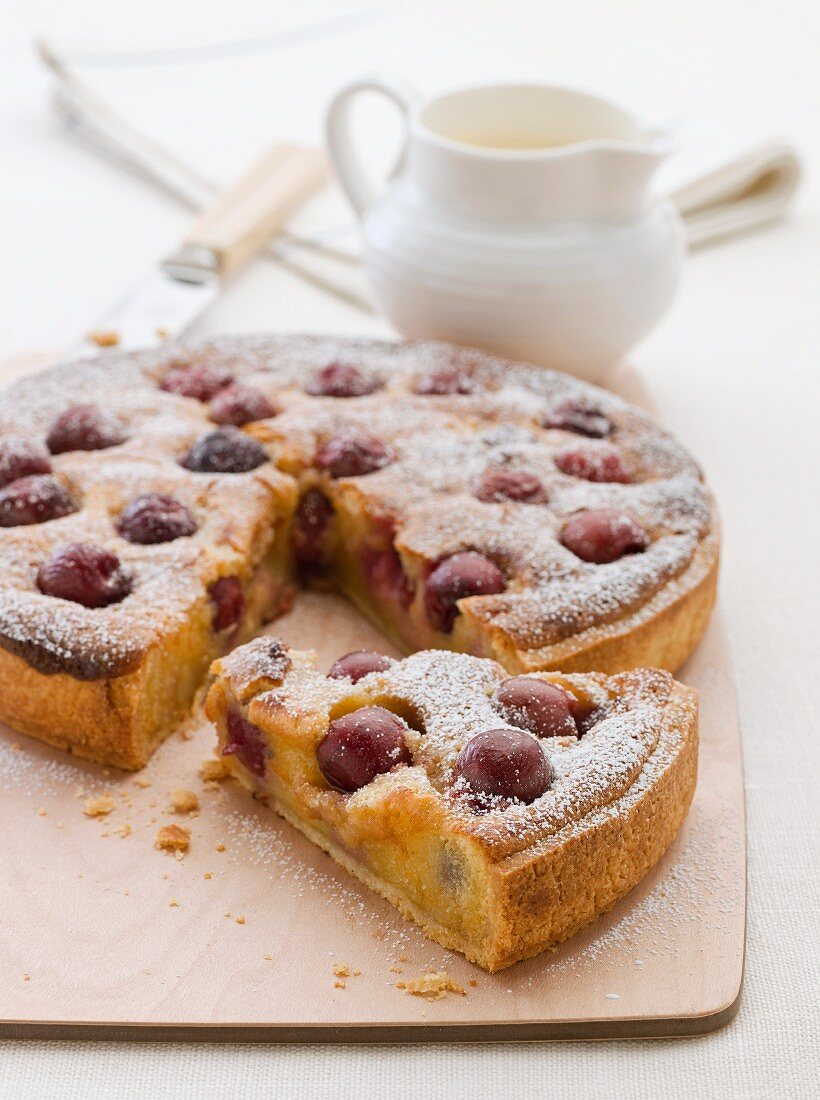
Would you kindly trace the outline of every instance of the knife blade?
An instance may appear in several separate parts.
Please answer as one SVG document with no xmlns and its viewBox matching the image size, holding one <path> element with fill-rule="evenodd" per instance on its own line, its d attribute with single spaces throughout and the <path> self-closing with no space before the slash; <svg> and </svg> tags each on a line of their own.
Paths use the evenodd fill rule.
<svg viewBox="0 0 820 1100">
<path fill-rule="evenodd" d="M 74 348 L 69 357 L 97 355 L 104 347 L 144 348 L 183 334 L 219 294 L 225 280 L 268 242 L 296 207 L 317 191 L 327 179 L 326 160 L 319 151 L 296 146 L 278 145 L 268 150 L 245 174 L 212 202 L 199 216 L 177 250 L 152 269 L 125 298 L 101 317 L 88 335 Z"/>
</svg>

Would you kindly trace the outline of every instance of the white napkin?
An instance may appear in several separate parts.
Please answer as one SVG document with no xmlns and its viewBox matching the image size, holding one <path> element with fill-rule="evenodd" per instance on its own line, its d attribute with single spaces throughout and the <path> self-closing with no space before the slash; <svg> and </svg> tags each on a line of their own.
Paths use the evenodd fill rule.
<svg viewBox="0 0 820 1100">
<path fill-rule="evenodd" d="M 745 136 L 715 124 L 690 124 L 674 128 L 675 151 L 656 177 L 657 187 L 674 201 L 684 220 L 688 243 L 694 247 L 771 223 L 784 215 L 800 182 L 802 171 L 797 151 L 783 138 Z"/>
</svg>

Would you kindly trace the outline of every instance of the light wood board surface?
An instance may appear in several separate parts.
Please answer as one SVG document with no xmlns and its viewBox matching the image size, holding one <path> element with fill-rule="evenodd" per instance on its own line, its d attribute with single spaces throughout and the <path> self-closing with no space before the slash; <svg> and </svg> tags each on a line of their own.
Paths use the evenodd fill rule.
<svg viewBox="0 0 820 1100">
<path fill-rule="evenodd" d="M 435 944 L 276 816 L 230 782 L 207 790 L 197 774 L 201 762 L 212 753 L 213 731 L 200 719 L 172 735 L 139 777 L 100 769 L 0 727 L 0 1022 L 0 1035 L 201 1038 L 272 1041 L 575 1038 L 694 1034 L 716 1029 L 735 1015 L 742 981 L 745 928 L 745 830 L 740 739 L 731 666 L 719 613 L 681 678 L 701 692 L 701 751 L 698 790 L 686 825 L 658 867 L 608 915 L 558 949 L 491 976 Z M 306 593 L 269 632 L 318 651 L 321 667 L 352 648 L 373 647 L 395 652 L 347 603 L 338 597 Z M 467 991 L 431 1001 L 409 995 L 396 984 L 442 968 Z M 174 820 L 192 829 L 191 851 L 181 861 L 154 848 L 156 830 Z M 193 818 L 170 812 L 170 791 L 181 786 L 197 792 L 202 810 Z M 108 815 L 91 819 L 82 812 L 87 798 L 110 791 L 117 807 Z M 643 398 L 637 378 L 624 374 L 617 387 L 632 399 Z M 334 965 L 361 972 L 340 979 Z"/>
</svg>

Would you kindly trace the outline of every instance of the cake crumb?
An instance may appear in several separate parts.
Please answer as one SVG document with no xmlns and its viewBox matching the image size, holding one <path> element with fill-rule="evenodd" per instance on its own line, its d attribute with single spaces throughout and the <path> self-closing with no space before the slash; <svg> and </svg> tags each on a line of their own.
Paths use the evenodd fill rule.
<svg viewBox="0 0 820 1100">
<path fill-rule="evenodd" d="M 192 813 L 200 808 L 199 798 L 195 792 L 189 789 L 183 788 L 177 788 L 170 792 L 171 805 L 174 812 L 181 813 Z"/>
<path fill-rule="evenodd" d="M 237 916 L 235 919 L 235 923 L 242 925 L 246 924 L 246 918 L 243 916 Z"/>
<path fill-rule="evenodd" d="M 169 902 L 169 906 L 172 907 L 179 907 L 179 903 L 176 898 L 172 898 Z"/>
<path fill-rule="evenodd" d="M 175 824 L 162 826 L 158 831 L 155 842 L 156 849 L 182 854 L 190 848 L 190 830 Z"/>
<path fill-rule="evenodd" d="M 38 810 L 38 815 L 41 816 L 45 816 L 47 815 L 47 811 L 44 807 L 40 807 Z"/>
<path fill-rule="evenodd" d="M 22 974 L 22 979 L 25 983 L 26 982 L 30 981 L 30 974 L 26 973 Z"/>
<path fill-rule="evenodd" d="M 336 980 L 334 983 L 334 988 L 342 989 L 346 989 L 346 982 L 342 980 Z"/>
<path fill-rule="evenodd" d="M 210 872 L 205 872 L 203 876 L 205 878 L 204 879 L 208 880 L 212 879 L 214 873 Z"/>
<path fill-rule="evenodd" d="M 464 996 L 466 992 L 462 986 L 449 977 L 446 971 L 430 971 L 418 978 L 396 983 L 396 988 L 404 990 L 410 995 L 422 997 L 431 1000 L 443 998 L 448 992 Z"/>
<path fill-rule="evenodd" d="M 272 961 L 272 956 L 268 953 L 266 953 L 262 955 L 264 961 Z"/>
<path fill-rule="evenodd" d="M 219 852 L 223 852 L 227 849 L 224 843 L 220 843 L 215 846 L 215 851 Z"/>
<path fill-rule="evenodd" d="M 200 775 L 204 783 L 216 784 L 229 777 L 230 773 L 222 759 L 218 758 L 211 758 L 203 761 L 200 767 Z"/>
<path fill-rule="evenodd" d="M 468 984 L 472 987 L 477 987 L 478 983 L 478 981 L 474 978 L 469 980 Z"/>
<path fill-rule="evenodd" d="M 120 336 L 119 331 L 113 330 L 93 330 L 89 332 L 87 338 L 98 347 L 105 348 L 117 346 L 120 342 Z"/>
<path fill-rule="evenodd" d="M 157 326 L 155 329 L 155 335 L 160 339 L 164 339 L 168 337 L 170 333 L 168 329 L 162 326 Z"/>
<path fill-rule="evenodd" d="M 132 829 L 131 824 L 126 822 L 114 831 L 123 839 L 131 835 Z"/>
<path fill-rule="evenodd" d="M 138 776 L 133 779 L 134 784 L 141 788 L 145 789 L 152 786 L 152 781 L 146 777 L 142 776 Z"/>
<path fill-rule="evenodd" d="M 116 804 L 114 798 L 109 794 L 94 796 L 87 799 L 83 807 L 83 813 L 87 816 L 92 817 L 105 816 L 114 810 Z"/>
</svg>

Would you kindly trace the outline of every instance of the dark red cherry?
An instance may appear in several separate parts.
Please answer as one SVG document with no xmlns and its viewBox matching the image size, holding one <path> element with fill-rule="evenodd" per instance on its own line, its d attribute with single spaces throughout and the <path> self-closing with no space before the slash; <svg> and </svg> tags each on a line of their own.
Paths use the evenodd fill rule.
<svg viewBox="0 0 820 1100">
<path fill-rule="evenodd" d="M 245 596 L 239 579 L 235 576 L 226 576 L 218 579 L 209 589 L 209 593 L 214 605 L 212 625 L 215 631 L 219 632 L 234 628 L 239 624 L 245 608 Z"/>
<path fill-rule="evenodd" d="M 404 571 L 400 556 L 394 546 L 391 545 L 381 549 L 365 546 L 362 552 L 362 567 L 369 584 L 377 595 L 395 600 L 404 607 L 408 607 L 412 601 L 414 593 L 414 586 Z"/>
<path fill-rule="evenodd" d="M 425 608 L 428 620 L 435 629 L 445 633 L 450 632 L 458 610 L 457 602 L 465 597 L 499 593 L 505 590 L 506 582 L 503 573 L 490 559 L 475 551 L 463 551 L 444 559 L 437 564 L 426 580 L 424 592 Z"/>
<path fill-rule="evenodd" d="M 525 729 L 539 737 L 576 736 L 577 730 L 571 712 L 571 700 L 567 693 L 557 686 L 536 677 L 523 675 L 508 678 L 499 685 L 493 697 L 494 706 L 510 724 Z"/>
<path fill-rule="evenodd" d="M 338 436 L 327 440 L 316 449 L 315 462 L 318 467 L 328 472 L 332 478 L 362 476 L 388 465 L 394 458 L 392 450 L 380 440 L 366 433 L 359 433 L 355 435 Z"/>
<path fill-rule="evenodd" d="M 528 804 L 544 794 L 550 787 L 553 777 L 552 769 L 537 740 L 528 734 L 518 730 L 494 729 L 479 733 L 472 737 L 460 752 L 456 762 L 457 787 L 463 785 L 478 798 L 477 807 L 492 808 L 492 799 L 498 798 L 515 800 Z"/>
<path fill-rule="evenodd" d="M 357 650 L 346 654 L 338 659 L 331 667 L 327 674 L 328 678 L 350 678 L 354 684 L 371 672 L 382 672 L 389 668 L 393 663 L 392 659 L 375 651 Z"/>
<path fill-rule="evenodd" d="M 37 575 L 37 586 L 43 594 L 75 602 L 90 608 L 100 608 L 120 601 L 128 595 L 132 586 L 131 578 L 117 556 L 96 545 L 85 543 L 75 543 L 62 548 L 40 566 Z"/>
<path fill-rule="evenodd" d="M 233 381 L 233 376 L 226 368 L 206 362 L 202 362 L 178 367 L 170 371 L 160 383 L 160 389 L 204 402 L 211 400 L 218 392 Z"/>
<path fill-rule="evenodd" d="M 314 374 L 307 385 L 307 392 L 313 395 L 340 398 L 358 397 L 370 394 L 381 388 L 383 383 L 351 364 L 339 363 L 331 363 Z"/>
<path fill-rule="evenodd" d="M 188 508 L 173 498 L 158 493 L 150 493 L 139 497 L 129 503 L 121 514 L 117 523 L 117 529 L 121 536 L 133 543 L 145 545 L 164 543 L 183 537 L 191 536 L 197 529 L 196 520 Z"/>
<path fill-rule="evenodd" d="M 475 490 L 474 495 L 481 501 L 491 503 L 499 503 L 509 500 L 523 503 L 534 504 L 545 503 L 547 496 L 543 485 L 538 477 L 529 471 L 501 468 L 485 472 Z"/>
<path fill-rule="evenodd" d="M 648 534 L 628 515 L 615 509 L 597 509 L 578 513 L 568 520 L 561 533 L 561 543 L 583 561 L 598 564 L 610 563 L 625 555 L 643 552 L 649 544 Z"/>
<path fill-rule="evenodd" d="M 245 719 L 234 706 L 227 711 L 227 738 L 222 751 L 223 756 L 235 755 L 248 770 L 259 777 L 264 777 L 267 752 L 263 733 L 260 729 Z"/>
<path fill-rule="evenodd" d="M 471 378 L 462 371 L 443 371 L 424 376 L 417 380 L 414 390 L 417 395 L 433 395 L 437 396 L 454 395 L 467 395 L 473 393 L 475 388 Z"/>
<path fill-rule="evenodd" d="M 33 475 L 50 474 L 52 467 L 49 454 L 41 443 L 20 436 L 8 436 L 0 439 L 0 488 L 15 480 Z"/>
<path fill-rule="evenodd" d="M 46 443 L 52 455 L 73 451 L 92 451 L 106 449 L 120 444 L 125 441 L 126 435 L 120 422 L 115 416 L 93 404 L 77 404 L 64 411 L 53 423 L 47 436 Z"/>
<path fill-rule="evenodd" d="M 268 460 L 267 454 L 259 442 L 232 426 L 226 426 L 217 429 L 200 438 L 191 448 L 181 461 L 181 465 L 192 471 L 210 473 L 241 473 L 253 470 Z"/>
<path fill-rule="evenodd" d="M 396 715 L 381 706 L 360 708 L 333 721 L 327 733 L 316 749 L 317 763 L 326 780 L 337 789 L 350 792 L 355 791 L 368 784 L 377 776 L 389 771 L 398 764 L 411 764 L 412 757 L 405 741 L 406 727 Z"/>
<path fill-rule="evenodd" d="M 256 387 L 240 383 L 233 383 L 217 393 L 210 405 L 210 419 L 217 424 L 239 427 L 252 422 L 273 417 L 278 411 L 264 393 Z"/>
<path fill-rule="evenodd" d="M 293 535 L 294 556 L 298 565 L 309 568 L 324 565 L 326 554 L 324 538 L 333 516 L 333 507 L 327 497 L 319 489 L 311 488 L 302 496 L 297 507 L 294 520 Z"/>
<path fill-rule="evenodd" d="M 589 445 L 566 449 L 554 455 L 556 466 L 565 474 L 594 482 L 607 482 L 628 483 L 632 480 L 624 466 L 620 453 L 614 448 L 605 444 L 587 444 Z"/>
<path fill-rule="evenodd" d="M 598 408 L 593 405 L 578 401 L 567 401 L 556 406 L 543 422 L 543 427 L 561 429 L 593 438 L 604 438 L 612 432 L 613 426 L 609 419 Z"/>
<path fill-rule="evenodd" d="M 75 511 L 72 501 L 63 485 L 52 475 L 35 475 L 21 478 L 9 484 L 0 491 L 0 527 L 10 527 L 32 525 L 63 517 Z"/>
</svg>

